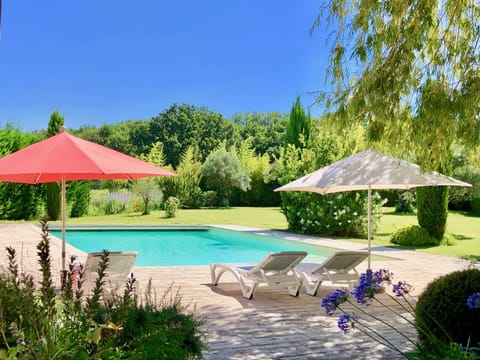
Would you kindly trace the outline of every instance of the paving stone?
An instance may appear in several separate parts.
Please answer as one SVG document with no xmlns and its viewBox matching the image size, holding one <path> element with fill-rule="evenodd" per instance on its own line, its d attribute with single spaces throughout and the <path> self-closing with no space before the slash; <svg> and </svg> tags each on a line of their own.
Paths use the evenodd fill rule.
<svg viewBox="0 0 480 360">
<path fill-rule="evenodd" d="M 326 316 L 320 305 L 323 297 L 337 288 L 327 283 L 323 284 L 316 298 L 309 296 L 302 290 L 299 297 L 290 297 L 286 291 L 259 286 L 253 300 L 244 299 L 234 278 L 226 276 L 218 287 L 210 285 L 209 266 L 150 267 L 134 267 L 134 273 L 140 284 L 139 292 L 142 294 L 150 279 L 158 301 L 167 301 L 178 292 L 181 296 L 183 304 L 206 321 L 202 327 L 210 348 L 204 358 L 213 360 L 236 359 L 383 359 L 395 360 L 402 357 L 357 332 L 345 335 L 337 328 L 337 318 Z M 375 258 L 372 263 L 372 269 L 389 268 L 395 275 L 395 281 L 404 280 L 415 286 L 413 302 L 428 283 L 437 277 L 453 271 L 465 269 L 469 262 L 453 258 L 410 251 L 393 250 L 388 248 L 373 247 L 373 254 L 383 256 Z M 17 224 L 0 224 L 0 250 L 10 245 L 17 249 L 21 268 L 40 279 L 35 247 L 40 239 L 40 230 L 38 226 L 27 223 Z M 269 235 L 348 250 L 365 250 L 365 245 L 337 240 L 318 238 L 280 232 L 234 226 L 228 228 Z M 53 274 L 60 274 L 61 240 L 51 236 Z M 410 345 L 390 329 L 381 327 L 378 323 L 370 322 L 406 350 Z M 415 337 L 415 328 L 400 316 L 391 320 L 409 336 Z M 67 257 L 73 254 L 85 259 L 86 253 L 67 245 Z M 378 305 L 368 308 L 376 316 L 385 315 L 385 307 Z M 397 305 L 385 295 L 382 299 L 397 309 Z M 0 265 L 6 265 L 7 256 L 0 254 Z M 360 265 L 359 271 L 365 271 L 367 263 Z M 59 275 L 53 281 L 59 285 Z"/>
</svg>

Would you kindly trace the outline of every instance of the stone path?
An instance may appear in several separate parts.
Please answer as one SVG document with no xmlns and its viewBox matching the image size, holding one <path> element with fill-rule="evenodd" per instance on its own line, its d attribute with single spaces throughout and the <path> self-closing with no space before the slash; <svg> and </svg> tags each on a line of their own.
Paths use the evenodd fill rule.
<svg viewBox="0 0 480 360">
<path fill-rule="evenodd" d="M 338 329 L 336 323 L 337 317 L 327 317 L 321 305 L 321 299 L 337 287 L 325 284 L 316 297 L 309 296 L 302 290 L 299 297 L 291 297 L 284 291 L 260 286 L 255 293 L 255 298 L 249 301 L 242 297 L 237 283 L 226 273 L 218 287 L 211 286 L 208 266 L 181 266 L 177 267 L 135 267 L 134 274 L 143 288 L 150 279 L 159 300 L 168 289 L 181 294 L 183 304 L 187 305 L 204 319 L 203 330 L 209 345 L 209 351 L 204 354 L 207 359 L 380 359 L 386 358 L 393 359 L 400 357 L 357 331 L 345 335 Z M 454 258 L 432 255 L 411 251 L 402 251 L 373 246 L 373 254 L 384 256 L 372 258 L 372 269 L 387 268 L 393 272 L 396 280 L 404 280 L 414 285 L 418 295 L 430 281 L 441 275 L 466 268 L 469 262 Z M 27 223 L 19 224 L 0 224 L 0 264 L 6 264 L 6 252 L 1 253 L 8 245 L 16 248 L 22 268 L 29 273 L 36 274 L 38 270 L 35 247 L 40 239 L 40 230 L 36 225 Z M 309 237 L 274 231 L 228 226 L 235 229 L 259 234 L 272 235 L 299 241 L 349 250 L 365 250 L 365 245 L 337 240 Z M 52 236 L 51 244 L 54 273 L 59 274 L 61 241 Z M 408 348 L 409 344 L 385 328 L 382 332 L 402 349 Z M 399 319 L 395 319 L 396 325 L 412 338 L 415 333 L 413 328 Z M 82 258 L 87 254 L 67 245 L 67 256 L 74 254 Z M 371 310 L 380 315 L 384 314 L 384 308 L 374 306 Z M 365 261 L 358 270 L 364 271 L 368 265 Z"/>
</svg>

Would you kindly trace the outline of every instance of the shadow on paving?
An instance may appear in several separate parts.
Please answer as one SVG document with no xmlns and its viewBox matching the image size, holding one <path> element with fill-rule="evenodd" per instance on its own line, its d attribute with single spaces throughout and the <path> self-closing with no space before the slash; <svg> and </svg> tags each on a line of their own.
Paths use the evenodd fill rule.
<svg viewBox="0 0 480 360">
<path fill-rule="evenodd" d="M 228 284 L 228 290 L 217 291 L 222 295 L 231 296 L 242 305 L 242 309 L 229 313 L 222 304 L 201 306 L 201 316 L 206 320 L 202 328 L 209 345 L 209 351 L 205 352 L 205 358 L 210 359 L 310 359 L 318 358 L 325 359 L 401 359 L 402 357 L 357 331 L 345 335 L 337 326 L 337 316 L 326 316 L 324 310 L 320 305 L 322 299 L 331 289 L 323 290 L 319 296 L 313 298 L 303 293 L 296 299 L 287 294 L 261 289 L 256 295 L 255 299 L 250 301 L 242 298 L 234 284 Z M 407 349 L 408 343 L 398 337 L 395 341 L 401 349 Z M 405 331 L 414 334 L 414 330 L 404 323 Z M 387 333 L 387 329 L 382 329 L 375 324 L 383 333 Z M 376 307 L 375 312 L 382 311 Z M 396 334 L 388 334 L 394 338 Z"/>
</svg>

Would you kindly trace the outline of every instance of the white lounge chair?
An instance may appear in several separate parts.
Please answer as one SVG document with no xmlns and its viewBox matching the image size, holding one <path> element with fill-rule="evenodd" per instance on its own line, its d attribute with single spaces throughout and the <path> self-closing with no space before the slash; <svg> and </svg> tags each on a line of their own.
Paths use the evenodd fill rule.
<svg viewBox="0 0 480 360">
<path fill-rule="evenodd" d="M 211 280 L 213 285 L 217 285 L 220 278 L 226 271 L 231 272 L 238 281 L 244 297 L 248 299 L 252 298 L 258 284 L 265 283 L 270 287 L 279 288 L 287 288 L 290 295 L 297 296 L 301 285 L 301 278 L 292 270 L 307 256 L 307 252 L 301 251 L 282 251 L 268 254 L 265 258 L 256 265 L 238 264 L 220 264 L 216 263 L 210 264 Z M 246 283 L 251 281 L 251 286 Z"/>
<path fill-rule="evenodd" d="M 315 296 L 319 288 L 323 281 L 328 281 L 334 284 L 344 284 L 352 288 L 354 284 L 359 278 L 359 274 L 355 268 L 368 257 L 368 252 L 350 251 L 341 251 L 334 254 L 321 263 L 301 263 L 294 269 L 302 279 L 306 292 L 310 295 Z"/>
<path fill-rule="evenodd" d="M 132 272 L 135 261 L 137 256 L 137 252 L 109 252 L 109 261 L 108 266 L 105 271 L 105 282 L 103 294 L 105 298 L 111 297 L 117 290 L 125 288 L 126 283 L 129 276 Z M 102 252 L 92 252 L 88 254 L 83 270 L 84 274 L 84 282 L 82 287 L 85 289 L 90 290 L 95 286 L 95 282 L 98 276 L 97 272 L 102 254 Z"/>
</svg>

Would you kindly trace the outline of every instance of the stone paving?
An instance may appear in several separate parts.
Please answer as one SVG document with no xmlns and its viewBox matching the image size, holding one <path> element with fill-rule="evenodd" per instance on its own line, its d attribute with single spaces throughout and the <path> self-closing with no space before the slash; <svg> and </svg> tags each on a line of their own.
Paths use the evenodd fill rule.
<svg viewBox="0 0 480 360">
<path fill-rule="evenodd" d="M 236 282 L 226 274 L 217 288 L 210 284 L 209 266 L 145 267 L 134 267 L 134 273 L 142 289 L 151 280 L 158 299 L 170 288 L 182 295 L 182 302 L 204 319 L 205 323 L 202 328 L 209 345 L 209 351 L 205 352 L 205 359 L 368 359 L 399 358 L 399 356 L 357 331 L 345 335 L 337 328 L 335 316 L 327 317 L 320 305 L 323 297 L 337 287 L 325 283 L 316 297 L 308 296 L 303 289 L 298 297 L 290 297 L 286 291 L 259 286 L 252 301 L 244 299 Z M 389 268 L 395 275 L 395 280 L 405 280 L 415 286 L 415 294 L 419 294 L 430 281 L 441 275 L 466 268 L 469 263 L 463 260 L 411 251 L 403 251 L 373 246 L 372 269 Z M 40 239 L 40 230 L 38 226 L 29 223 L 0 224 L 0 250 L 10 246 L 16 248 L 22 269 L 34 275 L 38 273 L 35 247 Z M 365 250 L 365 245 L 337 240 L 309 237 L 282 232 L 241 227 L 227 226 L 235 229 L 263 235 L 271 235 L 309 243 L 349 250 Z M 54 273 L 59 275 L 61 243 L 59 239 L 51 236 L 51 245 Z M 410 344 L 387 329 L 381 329 L 378 324 L 374 327 L 402 349 L 412 348 Z M 413 328 L 400 319 L 395 319 L 396 326 L 413 338 L 415 333 Z M 81 259 L 87 255 L 72 246 L 67 246 L 67 257 L 74 254 Z M 368 309 L 381 316 L 385 309 L 378 306 Z M 0 265 L 6 264 L 6 252 L 0 255 Z M 368 266 L 365 261 L 358 269 L 363 272 Z"/>
</svg>

